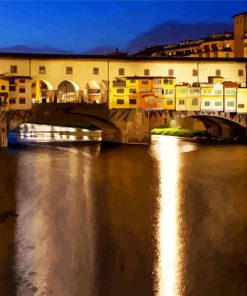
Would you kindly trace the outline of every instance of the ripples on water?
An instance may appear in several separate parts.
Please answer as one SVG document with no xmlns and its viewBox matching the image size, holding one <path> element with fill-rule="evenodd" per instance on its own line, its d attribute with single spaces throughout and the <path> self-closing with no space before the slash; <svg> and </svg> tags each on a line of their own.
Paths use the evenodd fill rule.
<svg viewBox="0 0 247 296">
<path fill-rule="evenodd" d="M 0 174 L 0 208 L 16 210 L 17 216 L 13 215 L 0 225 L 3 236 L 0 240 L 0 286 L 1 296 L 21 295 L 90 296 L 118 296 L 135 295 L 150 296 L 247 295 L 246 283 L 247 265 L 246 257 L 247 245 L 246 231 L 247 227 L 246 181 L 247 155 L 246 146 L 236 145 L 225 146 L 201 145 L 188 142 L 172 137 L 153 137 L 151 147 L 133 146 L 122 146 L 100 150 L 100 131 L 90 132 L 80 129 L 30 125 L 26 125 L 18 133 L 10 135 L 10 142 L 17 143 L 0 152 L 1 169 Z"/>
</svg>

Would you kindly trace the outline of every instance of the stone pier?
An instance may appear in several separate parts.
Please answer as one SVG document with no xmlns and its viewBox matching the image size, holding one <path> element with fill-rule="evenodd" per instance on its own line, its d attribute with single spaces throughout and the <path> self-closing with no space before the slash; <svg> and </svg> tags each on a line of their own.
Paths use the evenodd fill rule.
<svg viewBox="0 0 247 296">
<path fill-rule="evenodd" d="M 150 145 L 151 141 L 151 137 L 149 123 L 149 114 L 142 109 L 123 110 L 119 109 L 111 113 L 110 122 L 117 128 L 113 129 L 102 128 L 102 141 L 109 141 L 122 143 L 127 144 L 133 144 Z"/>
<path fill-rule="evenodd" d="M 15 111 L 0 111 L 0 148 L 4 148 L 8 146 L 8 132 L 14 129 L 19 126 L 23 123 L 27 122 L 27 120 L 31 114 L 31 110 L 17 110 Z"/>
<path fill-rule="evenodd" d="M 3 111 L 0 111 L 0 149 L 1 147 L 3 148 L 8 146 L 8 134 L 7 117 L 7 112 Z"/>
</svg>

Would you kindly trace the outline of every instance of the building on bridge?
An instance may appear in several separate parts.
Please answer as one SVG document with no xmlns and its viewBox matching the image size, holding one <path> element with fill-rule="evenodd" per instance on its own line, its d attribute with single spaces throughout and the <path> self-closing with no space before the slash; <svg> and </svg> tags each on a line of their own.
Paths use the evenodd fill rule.
<svg viewBox="0 0 247 296">
<path fill-rule="evenodd" d="M 209 76 L 221 76 L 227 81 L 235 82 L 244 88 L 246 85 L 246 59 L 227 59 L 223 58 L 219 59 L 213 58 L 208 59 L 188 58 L 148 58 L 126 57 L 89 56 L 81 55 L 34 54 L 0 53 L 0 73 L 11 76 L 24 76 L 33 78 L 32 91 L 32 96 L 33 102 L 86 102 L 90 103 L 95 102 L 101 103 L 107 101 L 108 97 L 109 83 L 117 78 L 126 77 L 142 76 L 147 77 L 166 77 L 169 79 L 176 78 L 176 84 L 188 83 L 192 85 L 194 83 L 203 83 L 207 82 Z"/>
</svg>

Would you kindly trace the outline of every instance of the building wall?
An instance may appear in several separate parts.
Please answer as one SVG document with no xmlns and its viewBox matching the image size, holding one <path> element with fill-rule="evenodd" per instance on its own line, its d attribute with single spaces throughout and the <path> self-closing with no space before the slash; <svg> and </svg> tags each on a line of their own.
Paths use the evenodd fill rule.
<svg viewBox="0 0 247 296">
<path fill-rule="evenodd" d="M 55 91 L 60 83 L 66 80 L 73 82 L 77 85 L 80 90 L 85 89 L 88 81 L 95 80 L 99 82 L 105 82 L 106 86 L 108 79 L 111 81 L 117 77 L 132 76 L 144 76 L 144 70 L 149 70 L 149 76 L 172 76 L 176 78 L 176 83 L 180 84 L 184 82 L 190 83 L 197 82 L 208 82 L 208 76 L 222 76 L 226 80 L 233 81 L 245 86 L 246 78 L 245 62 L 231 61 L 192 61 L 176 60 L 152 61 L 142 60 L 138 61 L 122 60 L 110 60 L 110 62 L 106 59 L 90 59 L 86 60 L 72 59 L 31 59 L 13 59 L 0 57 L 0 74 L 5 73 L 9 70 L 11 65 L 16 65 L 18 70 L 17 75 L 30 76 L 34 78 L 38 78 L 49 83 Z M 66 74 L 66 67 L 73 67 L 73 74 Z M 40 75 L 39 70 L 39 66 L 45 66 L 45 73 Z M 93 68 L 98 68 L 98 74 L 93 74 Z M 119 75 L 119 69 L 124 69 L 124 75 Z M 198 75 L 193 75 L 193 70 L 197 70 Z"/>
</svg>

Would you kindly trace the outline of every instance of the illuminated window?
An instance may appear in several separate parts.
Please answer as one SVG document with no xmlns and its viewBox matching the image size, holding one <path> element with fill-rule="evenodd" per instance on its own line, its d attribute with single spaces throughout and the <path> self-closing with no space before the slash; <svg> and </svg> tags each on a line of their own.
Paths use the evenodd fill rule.
<svg viewBox="0 0 247 296">
<path fill-rule="evenodd" d="M 123 68 L 119 68 L 118 72 L 120 76 L 121 75 L 125 75 L 125 69 Z"/>
<path fill-rule="evenodd" d="M 46 72 L 45 66 L 39 66 L 39 74 L 45 74 Z"/>
<path fill-rule="evenodd" d="M 149 69 L 144 69 L 144 74 L 145 76 L 149 76 Z"/>
<path fill-rule="evenodd" d="M 137 81 L 133 79 L 132 80 L 131 78 L 130 83 L 135 83 Z"/>
<path fill-rule="evenodd" d="M 238 75 L 239 77 L 243 77 L 244 75 L 244 71 L 242 70 L 238 70 Z"/>
<path fill-rule="evenodd" d="M 198 72 L 197 69 L 193 69 L 192 72 L 193 77 L 194 76 L 198 76 Z"/>
<path fill-rule="evenodd" d="M 25 93 L 26 91 L 24 87 L 20 87 L 19 89 L 19 93 Z"/>
<path fill-rule="evenodd" d="M 93 73 L 94 75 L 98 75 L 99 73 L 99 68 L 95 67 L 93 69 Z"/>
<path fill-rule="evenodd" d="M 19 101 L 20 104 L 25 104 L 25 100 L 26 102 L 25 98 L 20 98 Z"/>
<path fill-rule="evenodd" d="M 136 93 L 136 89 L 134 88 L 130 88 L 129 91 L 129 93 Z"/>
<path fill-rule="evenodd" d="M 231 57 L 230 56 L 229 53 L 226 53 L 225 56 L 227 58 Z"/>
<path fill-rule="evenodd" d="M 171 76 L 175 75 L 174 74 L 174 70 L 173 69 L 169 69 L 168 71 L 168 75 Z"/>
<path fill-rule="evenodd" d="M 205 101 L 204 104 L 204 106 L 210 106 L 210 102 L 209 101 Z"/>
<path fill-rule="evenodd" d="M 73 67 L 66 67 L 66 74 L 73 74 Z"/>
<path fill-rule="evenodd" d="M 156 94 L 161 94 L 159 95 L 163 94 L 163 89 L 161 88 L 157 89 L 159 88 L 155 89 L 153 89 L 153 92 Z"/>
<path fill-rule="evenodd" d="M 155 84 L 161 84 L 161 79 L 154 79 L 153 82 Z"/>
<path fill-rule="evenodd" d="M 2 85 L 1 88 L 1 90 L 5 90 L 6 89 L 5 85 Z"/>
<path fill-rule="evenodd" d="M 216 76 L 220 76 L 221 74 L 221 70 L 220 69 L 216 69 L 216 73 L 215 71 L 216 75 Z"/>
<path fill-rule="evenodd" d="M 10 73 L 17 73 L 18 70 L 17 65 L 10 65 Z"/>
<path fill-rule="evenodd" d="M 214 58 L 218 58 L 218 52 L 214 52 Z"/>
<path fill-rule="evenodd" d="M 117 104 L 121 104 L 120 105 L 124 104 L 124 100 L 122 99 L 117 99 Z"/>
<path fill-rule="evenodd" d="M 185 101 L 186 100 L 179 100 L 179 105 L 184 105 Z"/>
<path fill-rule="evenodd" d="M 167 100 L 167 105 L 173 105 L 173 100 Z"/>
<path fill-rule="evenodd" d="M 145 85 L 149 84 L 148 83 L 148 80 L 142 80 L 142 84 Z"/>
<path fill-rule="evenodd" d="M 117 93 L 120 94 L 120 93 L 123 94 L 124 93 L 124 89 L 117 89 Z"/>
</svg>

